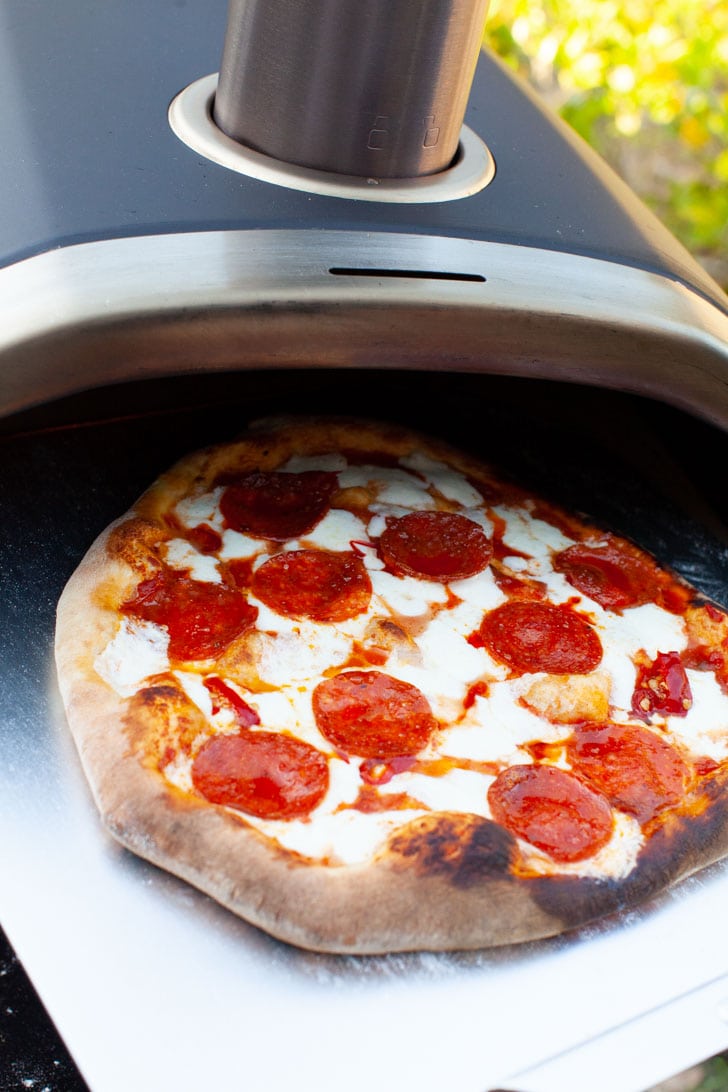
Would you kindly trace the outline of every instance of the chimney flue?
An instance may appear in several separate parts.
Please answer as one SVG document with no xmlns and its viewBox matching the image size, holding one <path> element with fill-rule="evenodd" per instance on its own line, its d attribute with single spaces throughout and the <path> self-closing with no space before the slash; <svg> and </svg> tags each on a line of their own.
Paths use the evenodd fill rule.
<svg viewBox="0 0 728 1092">
<path fill-rule="evenodd" d="M 387 179 L 417 178 L 446 170 L 454 161 L 483 33 L 488 0 L 231 0 L 225 41 L 213 117 L 219 128 L 235 141 L 283 162 L 338 174 Z"/>
</svg>

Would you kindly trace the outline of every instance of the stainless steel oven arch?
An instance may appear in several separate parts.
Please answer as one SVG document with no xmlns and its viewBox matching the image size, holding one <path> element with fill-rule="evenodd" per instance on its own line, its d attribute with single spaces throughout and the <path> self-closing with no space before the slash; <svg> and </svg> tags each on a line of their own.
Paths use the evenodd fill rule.
<svg viewBox="0 0 728 1092">
<path fill-rule="evenodd" d="M 147 377 L 248 369 L 306 367 L 457 371 L 544 378 L 613 388 L 661 399 L 724 428 L 728 427 L 728 315 L 708 299 L 666 277 L 604 260 L 507 244 L 394 233 L 369 234 L 313 229 L 207 232 L 141 236 L 78 244 L 36 255 L 0 271 L 0 416 L 87 388 Z"/>
</svg>

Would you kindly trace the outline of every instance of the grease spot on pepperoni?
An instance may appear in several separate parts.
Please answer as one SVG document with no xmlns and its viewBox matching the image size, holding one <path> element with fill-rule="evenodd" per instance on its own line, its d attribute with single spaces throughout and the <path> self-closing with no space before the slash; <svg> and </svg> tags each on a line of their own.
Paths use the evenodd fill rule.
<svg viewBox="0 0 728 1092">
<path fill-rule="evenodd" d="M 338 487 L 337 475 L 333 472 L 309 471 L 298 473 L 271 471 L 254 471 L 237 477 L 227 485 L 220 499 L 220 509 L 228 528 L 254 536 L 281 541 L 297 537 L 313 529 L 329 509 L 332 497 Z"/>
<path fill-rule="evenodd" d="M 567 743 L 567 755 L 573 771 L 606 797 L 615 807 L 632 815 L 643 825 L 665 807 L 677 804 L 683 798 L 690 776 L 689 767 L 674 746 L 646 728 L 636 725 L 607 723 L 580 725 Z"/>
<path fill-rule="evenodd" d="M 415 754 L 426 746 L 438 725 L 424 694 L 415 686 L 379 672 L 355 670 L 343 673 L 319 683 L 313 694 L 313 711 L 319 731 L 341 752 L 368 758 L 386 759 Z"/>
<path fill-rule="evenodd" d="M 366 611 L 369 605 L 372 589 L 370 578 L 361 558 L 354 553 L 311 550 L 303 550 L 278 554 L 266 561 L 253 575 L 252 594 L 278 613 L 296 619 L 305 618 L 320 622 L 336 622 L 346 620 Z"/>
<path fill-rule="evenodd" d="M 139 584 L 133 597 L 121 605 L 121 612 L 164 626 L 169 632 L 169 659 L 188 661 L 206 659 L 218 655 L 238 636 L 253 624 L 258 614 L 257 608 L 250 604 L 239 591 L 226 585 L 195 581 L 184 573 L 163 568 L 153 576 Z"/>
<path fill-rule="evenodd" d="M 595 669 L 602 659 L 602 646 L 598 635 L 585 619 L 567 605 L 557 605 L 535 601 L 514 600 L 503 604 L 486 614 L 477 635 L 478 641 L 498 660 L 520 673 L 586 674 Z"/>
<path fill-rule="evenodd" d="M 492 553 L 491 543 L 481 527 L 463 515 L 442 511 L 411 512 L 400 518 L 389 519 L 378 545 L 379 555 L 389 568 L 398 573 L 444 583 L 473 576 L 487 567 Z"/>
<path fill-rule="evenodd" d="M 573 775 L 554 766 L 534 764 L 508 767 L 497 777 L 488 790 L 488 801 L 494 819 L 512 833 L 547 853 L 557 862 L 579 861 L 594 855 L 610 838 L 613 828 L 613 814 L 606 799 L 592 790 Z"/>
<path fill-rule="evenodd" d="M 192 767 L 192 780 L 196 789 L 210 802 L 226 806 L 263 819 L 293 819 L 308 815 L 323 799 L 328 789 L 329 777 L 327 760 L 321 752 L 308 744 L 292 737 L 271 732 L 243 732 L 233 735 L 219 735 L 207 740 L 198 753 Z"/>
</svg>

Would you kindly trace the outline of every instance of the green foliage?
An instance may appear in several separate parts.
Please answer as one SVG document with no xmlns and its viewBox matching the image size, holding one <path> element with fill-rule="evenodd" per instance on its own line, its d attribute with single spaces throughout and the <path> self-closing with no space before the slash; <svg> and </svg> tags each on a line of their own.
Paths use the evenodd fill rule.
<svg viewBox="0 0 728 1092">
<path fill-rule="evenodd" d="M 604 157 L 720 282 L 728 286 L 728 0 L 630 0 L 629 5 L 612 0 L 492 0 L 484 43 L 533 84 L 537 91 Z"/>
<path fill-rule="evenodd" d="M 728 1086 L 728 1063 L 724 1056 L 717 1056 L 704 1064 L 703 1070 L 703 1078 L 695 1087 L 694 1092 L 724 1092 Z"/>
</svg>

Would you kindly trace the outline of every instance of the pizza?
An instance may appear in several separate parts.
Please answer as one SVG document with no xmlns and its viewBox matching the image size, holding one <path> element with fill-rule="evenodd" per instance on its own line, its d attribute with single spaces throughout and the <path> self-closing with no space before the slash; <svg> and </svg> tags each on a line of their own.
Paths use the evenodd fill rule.
<svg viewBox="0 0 728 1092">
<path fill-rule="evenodd" d="M 105 828 L 129 850 L 174 874 L 280 940 L 316 951 L 355 953 L 482 948 L 553 936 L 646 902 L 692 872 L 728 854 L 728 616 L 636 544 L 540 497 L 463 449 L 388 421 L 290 416 L 253 421 L 241 436 L 182 458 L 95 541 L 72 575 L 58 604 L 55 648 L 58 679 L 68 722 Z"/>
</svg>

